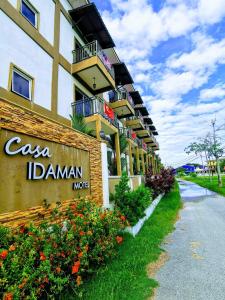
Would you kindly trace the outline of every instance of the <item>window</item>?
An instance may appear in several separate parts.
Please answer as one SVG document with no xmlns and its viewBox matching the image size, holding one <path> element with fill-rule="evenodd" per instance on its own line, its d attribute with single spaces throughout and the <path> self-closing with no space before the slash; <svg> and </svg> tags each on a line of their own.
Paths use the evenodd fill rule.
<svg viewBox="0 0 225 300">
<path fill-rule="evenodd" d="M 35 27 L 37 28 L 38 22 L 38 13 L 36 9 L 26 0 L 21 0 L 21 6 L 20 10 L 22 15 Z"/>
<path fill-rule="evenodd" d="M 30 77 L 29 77 L 20 71 L 15 68 L 13 68 L 12 75 L 12 85 L 11 87 L 12 91 L 24 97 L 29 100 L 32 100 L 32 89 L 33 79 Z"/>
</svg>

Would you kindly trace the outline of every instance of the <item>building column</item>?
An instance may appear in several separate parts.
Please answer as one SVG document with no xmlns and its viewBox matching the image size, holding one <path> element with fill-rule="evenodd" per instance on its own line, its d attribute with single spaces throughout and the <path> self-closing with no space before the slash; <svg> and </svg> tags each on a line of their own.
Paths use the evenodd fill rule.
<svg viewBox="0 0 225 300">
<path fill-rule="evenodd" d="M 148 153 L 146 155 L 146 171 L 148 171 L 149 166 Z"/>
<path fill-rule="evenodd" d="M 103 198 L 103 206 L 106 208 L 110 208 L 109 197 L 109 186 L 108 169 L 107 152 L 107 144 L 104 142 L 101 143 L 101 148 L 102 166 L 102 180 Z"/>
<path fill-rule="evenodd" d="M 120 176 L 122 175 L 121 165 L 121 161 L 120 146 L 119 136 L 119 132 L 117 130 L 117 133 L 115 135 L 115 145 L 116 155 L 117 171 L 117 175 Z"/>
<path fill-rule="evenodd" d="M 142 149 L 141 156 L 142 162 L 142 166 L 143 174 L 145 174 L 145 167 L 144 154 Z"/>
<path fill-rule="evenodd" d="M 137 145 L 136 150 L 136 155 L 137 167 L 137 171 L 139 175 L 140 172 L 140 166 L 139 153 L 139 149 Z"/>
<path fill-rule="evenodd" d="M 152 165 L 152 170 L 154 176 L 155 173 L 155 168 L 154 159 L 154 155 L 153 153 L 151 157 Z"/>
<path fill-rule="evenodd" d="M 98 118 L 96 121 L 96 137 L 100 142 L 101 140 L 100 134 L 101 128 L 101 120 Z"/>
<path fill-rule="evenodd" d="M 128 145 L 129 149 L 128 147 L 129 161 L 129 165 L 130 169 L 129 167 L 130 173 L 130 175 L 133 176 L 134 174 L 133 170 L 133 166 L 132 151 L 132 146 L 130 141 L 128 141 Z"/>
</svg>

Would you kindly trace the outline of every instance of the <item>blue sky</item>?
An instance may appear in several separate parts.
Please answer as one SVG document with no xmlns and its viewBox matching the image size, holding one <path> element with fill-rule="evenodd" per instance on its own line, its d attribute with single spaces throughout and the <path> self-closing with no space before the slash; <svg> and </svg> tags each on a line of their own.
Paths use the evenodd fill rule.
<svg viewBox="0 0 225 300">
<path fill-rule="evenodd" d="M 165 164 L 176 166 L 191 159 L 184 152 L 184 148 L 199 137 L 206 135 L 211 129 L 211 120 L 216 117 L 218 127 L 225 122 L 225 0 L 103 0 L 94 0 L 99 9 L 108 28 L 117 46 L 116 50 L 121 60 L 126 62 L 135 82 L 135 88 L 139 90 L 154 122 L 159 132 L 160 156 Z M 220 133 L 225 137 L 225 131 Z"/>
</svg>

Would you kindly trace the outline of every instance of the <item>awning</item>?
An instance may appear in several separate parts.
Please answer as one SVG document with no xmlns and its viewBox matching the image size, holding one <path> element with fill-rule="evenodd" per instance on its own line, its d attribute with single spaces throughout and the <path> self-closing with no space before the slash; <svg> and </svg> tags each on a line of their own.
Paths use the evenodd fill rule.
<svg viewBox="0 0 225 300">
<path fill-rule="evenodd" d="M 113 64 L 115 73 L 115 79 L 116 85 L 121 85 L 132 84 L 133 82 L 133 80 L 125 64 L 126 63 L 115 63 L 117 64 Z"/>
<path fill-rule="evenodd" d="M 144 123 L 150 125 L 154 124 L 153 123 L 152 119 L 150 118 L 144 118 Z"/>
<path fill-rule="evenodd" d="M 139 110 L 142 116 L 148 116 L 149 114 L 147 108 L 143 106 L 137 106 L 139 107 L 134 107 L 135 110 Z"/>
<path fill-rule="evenodd" d="M 134 105 L 143 104 L 143 101 L 138 91 L 133 91 L 135 92 L 129 92 L 133 100 L 134 104 Z"/>
<path fill-rule="evenodd" d="M 81 32 L 88 42 L 93 42 L 91 41 L 97 40 L 103 49 L 111 48 L 115 47 L 115 44 L 104 23 L 101 16 L 98 11 L 95 4 L 94 3 L 90 3 L 90 4 L 85 5 L 69 11 L 70 15 L 72 18 L 75 24 Z"/>
<path fill-rule="evenodd" d="M 152 131 L 156 131 L 156 130 L 155 126 L 151 125 L 150 127 L 149 125 L 149 129 Z"/>
<path fill-rule="evenodd" d="M 158 132 L 156 131 L 154 131 L 152 132 L 154 136 L 157 136 L 158 134 Z"/>
</svg>

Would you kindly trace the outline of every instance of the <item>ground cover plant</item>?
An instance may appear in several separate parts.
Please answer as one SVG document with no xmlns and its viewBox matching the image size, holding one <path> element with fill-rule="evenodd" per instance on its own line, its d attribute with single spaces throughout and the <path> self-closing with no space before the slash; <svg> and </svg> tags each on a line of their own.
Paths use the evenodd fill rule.
<svg viewBox="0 0 225 300">
<path fill-rule="evenodd" d="M 170 168 L 161 168 L 160 172 L 157 174 L 153 174 L 153 171 L 151 167 L 150 167 L 146 175 L 146 186 L 150 188 L 152 190 L 153 194 L 153 198 L 157 197 L 159 194 L 168 193 L 172 188 L 175 182 L 175 178 L 173 170 Z"/>
<path fill-rule="evenodd" d="M 139 234 L 134 239 L 131 235 L 127 234 L 124 240 L 124 242 L 119 249 L 119 254 L 117 258 L 107 263 L 104 267 L 100 268 L 90 281 L 85 283 L 83 287 L 85 291 L 82 298 L 84 300 L 95 300 L 99 299 L 110 300 L 140 300 L 147 299 L 153 294 L 153 289 L 157 286 L 157 282 L 153 279 L 148 277 L 146 268 L 148 264 L 157 260 L 162 251 L 160 246 L 165 236 L 173 230 L 173 225 L 177 217 L 178 210 L 181 208 L 181 203 L 178 186 L 176 184 L 175 188 L 170 191 L 160 202 L 150 219 L 146 221 Z M 70 290 L 63 298 L 64 300 L 77 299 Z"/>
<path fill-rule="evenodd" d="M 145 187 L 144 184 L 140 186 L 132 192 L 128 183 L 129 179 L 126 173 L 123 173 L 120 180 L 119 184 L 115 186 L 115 194 L 111 196 L 111 200 L 114 201 L 115 207 L 126 217 L 128 221 L 132 226 L 136 224 L 141 217 L 142 219 L 145 215 L 145 209 L 150 205 L 152 201 L 152 197 L 150 189 Z"/>
<path fill-rule="evenodd" d="M 218 180 L 217 176 L 211 176 L 211 178 L 208 176 L 202 176 L 194 177 L 186 176 L 181 178 L 195 183 L 203 187 L 218 193 L 224 196 L 225 196 L 225 188 L 224 184 L 222 185 L 224 186 L 220 187 L 218 185 Z M 225 176 L 223 174 L 222 179 L 222 183 L 224 183 L 225 180 Z"/>
<path fill-rule="evenodd" d="M 58 209 L 53 209 L 50 220 L 45 220 L 38 226 L 21 224 L 13 231 L 4 227 L 0 227 L 0 297 L 5 300 L 16 299 L 53 299 L 62 292 L 68 286 L 76 296 L 81 296 L 82 285 L 108 258 L 113 257 L 116 253 L 117 245 L 122 243 L 123 239 L 119 234 L 127 224 L 124 216 L 117 211 L 104 211 L 92 202 L 84 199 L 80 199 L 69 206 L 66 210 L 62 212 Z"/>
</svg>

